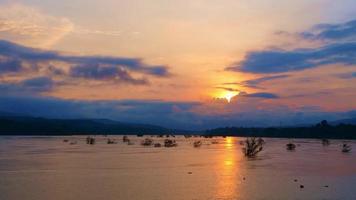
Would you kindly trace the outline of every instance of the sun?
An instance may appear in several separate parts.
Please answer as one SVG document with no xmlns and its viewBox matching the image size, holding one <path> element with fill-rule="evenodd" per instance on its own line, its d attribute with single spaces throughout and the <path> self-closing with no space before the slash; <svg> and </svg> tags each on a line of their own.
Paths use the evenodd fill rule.
<svg viewBox="0 0 356 200">
<path fill-rule="evenodd" d="M 212 95 L 214 98 L 222 100 L 226 100 L 228 102 L 226 103 L 231 103 L 232 99 L 238 95 L 239 95 L 239 92 L 237 91 L 221 91 Z"/>
<path fill-rule="evenodd" d="M 232 98 L 238 94 L 235 92 L 229 92 L 225 94 L 224 98 L 230 103 Z"/>
</svg>

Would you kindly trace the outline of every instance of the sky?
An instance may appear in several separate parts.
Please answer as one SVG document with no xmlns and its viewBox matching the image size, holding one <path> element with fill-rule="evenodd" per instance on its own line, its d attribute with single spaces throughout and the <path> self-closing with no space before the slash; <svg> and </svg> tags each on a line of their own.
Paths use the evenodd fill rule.
<svg viewBox="0 0 356 200">
<path fill-rule="evenodd" d="M 303 0 L 295 1 L 273 0 L 85 0 L 0 0 L 0 112 L 55 118 L 106 118 L 125 122 L 154 124 L 171 128 L 196 130 L 227 126 L 283 126 L 299 124 L 312 124 L 324 119 L 333 120 L 356 117 L 356 2 L 352 0 Z"/>
</svg>

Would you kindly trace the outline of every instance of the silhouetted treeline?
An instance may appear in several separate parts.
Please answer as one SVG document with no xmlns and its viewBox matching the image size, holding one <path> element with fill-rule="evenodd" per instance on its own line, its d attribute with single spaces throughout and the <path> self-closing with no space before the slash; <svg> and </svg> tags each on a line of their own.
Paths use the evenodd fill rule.
<svg viewBox="0 0 356 200">
<path fill-rule="evenodd" d="M 266 137 L 289 138 L 318 138 L 341 139 L 356 139 L 356 125 L 346 124 L 341 124 L 333 126 L 329 125 L 327 121 L 323 119 L 323 121 L 313 126 L 307 127 L 279 127 L 257 128 L 235 127 L 229 127 L 207 130 L 206 134 L 210 135 L 221 136 L 230 136 L 253 137 Z"/>
<path fill-rule="evenodd" d="M 123 123 L 109 120 L 91 119 L 52 119 L 29 117 L 0 117 L 0 135 L 62 135 L 85 134 L 167 134 L 171 133 L 171 130 L 161 127 L 152 125 L 138 124 Z"/>
</svg>

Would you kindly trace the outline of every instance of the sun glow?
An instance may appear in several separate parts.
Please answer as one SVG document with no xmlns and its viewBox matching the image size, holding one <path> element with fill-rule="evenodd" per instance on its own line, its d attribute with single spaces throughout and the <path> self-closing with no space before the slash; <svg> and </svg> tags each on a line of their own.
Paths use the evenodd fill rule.
<svg viewBox="0 0 356 200">
<path fill-rule="evenodd" d="M 234 92 L 227 92 L 229 93 L 225 94 L 224 98 L 230 103 L 232 98 L 236 96 L 238 93 Z"/>
<path fill-rule="evenodd" d="M 219 94 L 214 94 L 213 97 L 217 99 L 220 99 L 225 100 L 229 103 L 231 102 L 233 98 L 237 96 L 240 93 L 236 91 L 237 92 L 233 91 L 224 91 L 222 92 L 217 93 Z"/>
<path fill-rule="evenodd" d="M 239 92 L 226 91 L 226 92 L 221 95 L 220 98 L 226 99 L 228 103 L 230 103 L 232 99 L 233 98 L 239 94 Z"/>
</svg>

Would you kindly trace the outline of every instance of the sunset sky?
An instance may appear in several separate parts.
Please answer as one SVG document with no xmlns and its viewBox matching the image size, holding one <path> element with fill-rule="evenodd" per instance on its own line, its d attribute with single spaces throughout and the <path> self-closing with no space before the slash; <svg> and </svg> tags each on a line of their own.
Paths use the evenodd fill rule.
<svg viewBox="0 0 356 200">
<path fill-rule="evenodd" d="M 172 128 L 187 129 L 203 129 L 224 126 L 260 126 L 306 124 L 315 123 L 323 119 L 333 120 L 356 117 L 356 0 L 300 0 L 296 1 L 274 0 L 47 0 L 0 0 L 0 112 L 55 118 L 106 118 L 125 122 L 154 124 Z"/>
</svg>

